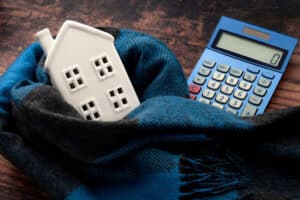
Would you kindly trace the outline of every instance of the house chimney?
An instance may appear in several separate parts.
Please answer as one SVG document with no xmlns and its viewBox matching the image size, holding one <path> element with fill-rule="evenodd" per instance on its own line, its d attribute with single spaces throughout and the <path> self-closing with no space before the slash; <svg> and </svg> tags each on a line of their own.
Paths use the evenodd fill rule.
<svg viewBox="0 0 300 200">
<path fill-rule="evenodd" d="M 35 36 L 38 40 L 40 43 L 46 55 L 47 56 L 54 42 L 54 41 L 48 28 L 46 28 L 36 33 Z"/>
</svg>

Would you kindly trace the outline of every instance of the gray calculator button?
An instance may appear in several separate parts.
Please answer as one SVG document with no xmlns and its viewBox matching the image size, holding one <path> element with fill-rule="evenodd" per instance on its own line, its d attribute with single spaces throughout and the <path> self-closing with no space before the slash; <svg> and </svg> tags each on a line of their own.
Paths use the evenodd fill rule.
<svg viewBox="0 0 300 200">
<path fill-rule="evenodd" d="M 271 79 L 273 79 L 275 77 L 274 74 L 267 72 L 263 72 L 262 75 L 263 76 L 266 78 Z"/>
<path fill-rule="evenodd" d="M 249 91 L 252 86 L 252 83 L 250 83 L 246 81 L 242 80 L 239 85 L 239 88 L 245 90 L 245 91 Z"/>
<path fill-rule="evenodd" d="M 218 103 L 214 102 L 213 101 L 212 106 L 216 107 L 220 109 L 223 109 L 225 107 L 222 105 Z"/>
<path fill-rule="evenodd" d="M 207 68 L 203 67 L 201 67 L 198 72 L 200 75 L 207 76 L 210 74 L 211 70 Z"/>
<path fill-rule="evenodd" d="M 229 71 L 230 67 L 230 66 L 222 64 L 219 64 L 217 70 L 222 72 L 227 73 Z"/>
<path fill-rule="evenodd" d="M 215 66 L 216 62 L 214 60 L 210 60 L 206 59 L 208 60 L 204 60 L 203 65 L 204 66 L 209 68 L 213 68 Z"/>
<path fill-rule="evenodd" d="M 225 74 L 224 73 L 216 72 L 218 71 L 214 72 L 213 76 L 213 80 L 214 79 L 218 81 L 223 81 L 225 76 Z"/>
<path fill-rule="evenodd" d="M 233 113 L 231 114 L 237 115 L 238 111 L 232 108 L 228 107 L 225 109 L 227 112 Z"/>
<path fill-rule="evenodd" d="M 251 95 L 249 99 L 249 102 L 253 104 L 258 106 L 259 105 L 261 104 L 262 100 L 262 98 L 255 95 Z"/>
<path fill-rule="evenodd" d="M 199 100 L 199 102 L 206 104 L 210 104 L 210 100 L 200 97 Z"/>
<path fill-rule="evenodd" d="M 259 86 L 256 86 L 254 89 L 254 94 L 261 96 L 265 96 L 265 95 L 267 91 L 266 89 Z"/>
<path fill-rule="evenodd" d="M 242 106 L 242 101 L 238 100 L 234 98 L 231 98 L 229 104 L 231 107 L 238 109 Z"/>
<path fill-rule="evenodd" d="M 221 92 L 225 94 L 230 95 L 233 91 L 233 87 L 227 85 L 223 85 L 221 89 Z"/>
<path fill-rule="evenodd" d="M 212 99 L 215 95 L 215 91 L 209 90 L 210 89 L 205 89 L 202 94 L 202 96 L 208 98 L 208 99 Z"/>
<path fill-rule="evenodd" d="M 223 104 L 226 104 L 229 98 L 227 95 L 222 94 L 218 94 L 216 97 L 216 101 Z"/>
<path fill-rule="evenodd" d="M 226 83 L 232 86 L 235 86 L 238 82 L 238 78 L 236 78 L 232 76 L 228 76 L 226 80 Z"/>
<path fill-rule="evenodd" d="M 234 97 L 238 98 L 238 99 L 242 100 L 246 98 L 247 94 L 246 92 L 239 89 L 236 89 L 234 93 Z"/>
<path fill-rule="evenodd" d="M 193 81 L 195 83 L 199 85 L 203 85 L 205 83 L 206 79 L 205 77 L 198 75 L 197 74 Z"/>
<path fill-rule="evenodd" d="M 247 104 L 244 108 L 241 114 L 242 117 L 253 116 L 256 114 L 258 108 L 257 107 L 250 104 Z"/>
<path fill-rule="evenodd" d="M 260 71 L 258 68 L 252 67 L 247 67 L 247 70 L 252 73 L 258 74 Z"/>
<path fill-rule="evenodd" d="M 250 82 L 252 82 L 256 79 L 256 75 L 252 73 L 246 72 L 244 76 L 244 80 L 246 80 Z"/>
<path fill-rule="evenodd" d="M 260 78 L 258 81 L 258 84 L 261 86 L 268 88 L 271 84 L 271 80 L 261 77 Z"/>
<path fill-rule="evenodd" d="M 236 77 L 240 77 L 242 75 L 243 71 L 241 69 L 233 68 L 232 68 L 230 72 L 231 75 Z"/>
<path fill-rule="evenodd" d="M 208 88 L 216 90 L 220 87 L 220 82 L 214 81 L 215 80 L 210 80 L 208 83 Z"/>
</svg>

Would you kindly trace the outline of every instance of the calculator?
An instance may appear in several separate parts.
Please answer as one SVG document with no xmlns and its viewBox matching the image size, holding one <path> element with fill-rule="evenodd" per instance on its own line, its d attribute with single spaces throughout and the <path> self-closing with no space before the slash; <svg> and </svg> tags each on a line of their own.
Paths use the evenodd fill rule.
<svg viewBox="0 0 300 200">
<path fill-rule="evenodd" d="M 189 90 L 191 99 L 202 103 L 209 104 L 218 108 L 243 117 L 254 116 L 263 113 L 267 106 L 285 70 L 297 44 L 298 40 L 292 37 L 257 26 L 234 19 L 222 16 L 211 37 L 207 46 L 188 79 Z"/>
</svg>

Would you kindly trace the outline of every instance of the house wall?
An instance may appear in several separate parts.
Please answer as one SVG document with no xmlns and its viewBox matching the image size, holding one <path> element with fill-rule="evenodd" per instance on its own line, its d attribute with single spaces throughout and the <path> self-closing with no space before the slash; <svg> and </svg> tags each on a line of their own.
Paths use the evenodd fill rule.
<svg viewBox="0 0 300 200">
<path fill-rule="evenodd" d="M 106 117 L 102 120 L 120 119 L 127 114 L 126 109 L 116 112 L 112 101 L 109 95 L 110 88 L 115 88 L 122 86 L 125 94 L 130 97 L 137 96 L 132 91 L 130 87 L 130 83 L 127 77 L 127 74 L 119 60 L 115 55 L 116 51 L 112 42 L 102 38 L 97 35 L 92 34 L 73 28 L 71 28 L 65 33 L 63 38 L 58 45 L 60 46 L 55 51 L 51 61 L 48 64 L 49 73 L 51 77 L 52 83 L 58 83 L 54 86 L 59 89 L 62 95 L 66 101 L 73 104 L 77 110 L 81 112 L 80 105 L 85 102 L 94 99 L 97 107 L 100 108 L 100 115 Z M 102 79 L 98 78 L 99 71 L 95 70 L 92 59 L 104 53 L 107 53 L 109 59 L 112 65 L 113 74 Z M 75 65 L 78 65 L 79 75 L 80 73 L 83 83 L 83 87 L 75 91 L 71 92 L 67 83 L 65 70 Z M 134 104 L 138 104 L 138 100 L 133 98 Z"/>
</svg>

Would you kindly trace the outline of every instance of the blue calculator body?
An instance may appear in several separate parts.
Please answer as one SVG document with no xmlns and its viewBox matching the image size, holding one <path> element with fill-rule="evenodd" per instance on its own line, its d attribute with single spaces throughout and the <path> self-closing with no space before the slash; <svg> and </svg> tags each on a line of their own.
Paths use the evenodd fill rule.
<svg viewBox="0 0 300 200">
<path fill-rule="evenodd" d="M 298 41 L 298 39 L 244 22 L 226 17 L 221 17 L 220 21 L 215 29 L 207 46 L 188 79 L 190 94 L 191 99 L 214 106 L 240 116 L 253 116 L 264 112 L 286 68 Z"/>
</svg>

